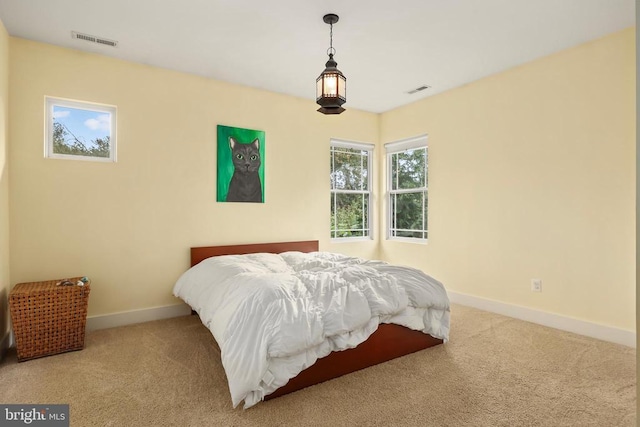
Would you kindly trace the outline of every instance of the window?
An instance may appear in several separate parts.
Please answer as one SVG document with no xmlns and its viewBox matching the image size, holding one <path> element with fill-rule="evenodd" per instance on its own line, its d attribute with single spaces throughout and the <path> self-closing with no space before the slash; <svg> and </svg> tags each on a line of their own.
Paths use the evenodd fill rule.
<svg viewBox="0 0 640 427">
<path fill-rule="evenodd" d="M 116 162 L 116 107 L 85 102 L 47 97 L 45 101 L 46 128 L 45 145 L 45 157 L 52 158 L 89 160 L 111 162 Z"/>
<path fill-rule="evenodd" d="M 332 140 L 330 153 L 331 209 L 331 239 L 371 238 L 370 214 L 371 196 L 371 164 L 373 145 Z"/>
<path fill-rule="evenodd" d="M 426 240 L 428 231 L 427 222 L 428 214 L 428 164 L 427 135 L 407 140 L 386 144 L 387 160 L 387 174 L 388 238 L 412 239 Z"/>
</svg>

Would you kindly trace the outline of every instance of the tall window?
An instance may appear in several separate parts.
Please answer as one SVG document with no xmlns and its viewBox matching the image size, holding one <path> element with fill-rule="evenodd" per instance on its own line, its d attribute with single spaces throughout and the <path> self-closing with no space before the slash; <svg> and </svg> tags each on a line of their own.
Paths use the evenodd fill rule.
<svg viewBox="0 0 640 427">
<path fill-rule="evenodd" d="M 331 140 L 330 162 L 331 200 L 331 239 L 371 238 L 370 214 L 371 188 L 371 166 L 373 145 Z"/>
<path fill-rule="evenodd" d="M 407 239 L 426 240 L 428 233 L 427 221 L 428 215 L 428 183 L 427 179 L 428 164 L 427 137 L 426 135 L 385 145 L 387 155 L 388 239 Z"/>
<path fill-rule="evenodd" d="M 45 101 L 46 128 L 45 145 L 45 157 L 52 158 L 88 160 L 112 162 L 116 162 L 116 107 L 107 105 L 47 97 Z"/>
</svg>

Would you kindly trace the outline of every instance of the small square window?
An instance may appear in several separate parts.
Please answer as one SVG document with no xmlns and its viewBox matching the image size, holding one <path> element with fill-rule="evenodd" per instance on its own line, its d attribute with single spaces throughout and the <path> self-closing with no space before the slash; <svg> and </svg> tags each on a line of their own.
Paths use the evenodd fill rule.
<svg viewBox="0 0 640 427">
<path fill-rule="evenodd" d="M 107 105 L 71 100 L 46 97 L 45 102 L 46 129 L 45 140 L 45 158 L 85 160 L 111 162 L 116 162 L 116 107 Z"/>
</svg>

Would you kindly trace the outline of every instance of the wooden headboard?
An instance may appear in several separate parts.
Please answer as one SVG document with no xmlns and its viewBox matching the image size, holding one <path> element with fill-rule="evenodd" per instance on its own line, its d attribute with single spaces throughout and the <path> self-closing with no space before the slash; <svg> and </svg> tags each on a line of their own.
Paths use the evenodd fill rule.
<svg viewBox="0 0 640 427">
<path fill-rule="evenodd" d="M 195 265 L 207 258 L 215 256 L 228 255 L 237 255 L 255 253 L 280 253 L 288 251 L 313 252 L 319 250 L 319 244 L 318 240 L 313 240 L 309 241 L 285 242 L 237 245 L 196 247 L 191 248 L 191 266 Z"/>
</svg>

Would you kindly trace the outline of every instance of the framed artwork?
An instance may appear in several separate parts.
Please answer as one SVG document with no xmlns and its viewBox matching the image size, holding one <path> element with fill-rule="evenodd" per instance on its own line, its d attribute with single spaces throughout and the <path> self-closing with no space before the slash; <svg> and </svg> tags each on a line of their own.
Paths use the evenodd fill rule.
<svg viewBox="0 0 640 427">
<path fill-rule="evenodd" d="M 217 202 L 241 202 L 264 203 L 264 170 L 265 148 L 265 132 L 263 131 L 217 125 Z"/>
</svg>

